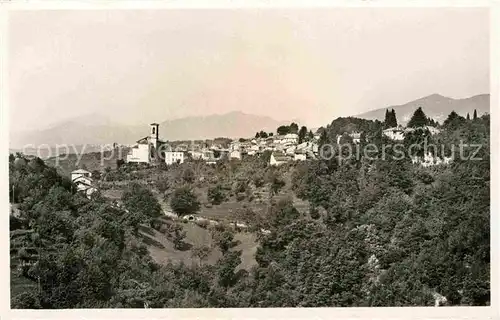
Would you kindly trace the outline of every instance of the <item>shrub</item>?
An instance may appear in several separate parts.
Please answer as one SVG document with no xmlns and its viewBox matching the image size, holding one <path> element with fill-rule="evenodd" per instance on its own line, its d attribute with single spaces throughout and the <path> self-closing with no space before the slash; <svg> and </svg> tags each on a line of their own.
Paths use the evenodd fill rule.
<svg viewBox="0 0 500 320">
<path fill-rule="evenodd" d="M 310 212 L 309 212 L 312 219 L 316 219 L 315 220 L 320 218 L 320 214 L 318 209 L 314 206 L 310 208 Z"/>
<path fill-rule="evenodd" d="M 209 188 L 208 191 L 208 195 L 207 193 L 208 198 L 212 204 L 217 205 L 222 203 L 225 199 L 225 195 L 223 189 L 221 185 L 217 185 L 217 186 Z"/>
<path fill-rule="evenodd" d="M 191 188 L 187 187 L 182 187 L 175 190 L 172 196 L 170 203 L 171 207 L 175 213 L 179 215 L 179 216 L 189 214 L 196 213 L 200 207 L 200 203 Z"/>
<path fill-rule="evenodd" d="M 247 188 L 247 182 L 245 181 L 239 181 L 236 183 L 235 190 L 238 194 L 239 193 L 245 192 Z"/>
<path fill-rule="evenodd" d="M 182 179 L 187 183 L 193 183 L 195 179 L 195 175 L 193 170 L 190 168 L 188 168 L 184 170 L 182 174 Z"/>
<path fill-rule="evenodd" d="M 155 182 L 155 185 L 158 190 L 162 193 L 163 193 L 169 189 L 170 185 L 168 181 L 168 180 L 164 179 L 166 180 L 159 180 Z"/>
<path fill-rule="evenodd" d="M 262 187 L 264 184 L 264 180 L 262 176 L 255 176 L 253 180 L 255 187 L 258 188 Z"/>
</svg>

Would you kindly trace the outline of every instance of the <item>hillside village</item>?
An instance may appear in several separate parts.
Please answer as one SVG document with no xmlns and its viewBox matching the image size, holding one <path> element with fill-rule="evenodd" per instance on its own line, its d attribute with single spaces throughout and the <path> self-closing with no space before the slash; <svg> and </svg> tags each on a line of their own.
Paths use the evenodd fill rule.
<svg viewBox="0 0 500 320">
<path fill-rule="evenodd" d="M 172 143 L 159 139 L 160 125 L 150 124 L 149 134 L 145 135 L 123 153 L 110 151 L 82 155 L 80 164 L 75 155 L 58 162 L 50 158 L 46 164 L 39 158 L 19 154 L 10 156 L 11 238 L 13 242 L 11 272 L 16 305 L 30 305 L 30 300 L 21 302 L 23 292 L 36 289 L 38 252 L 31 237 L 33 222 L 46 241 L 63 241 L 88 246 L 107 238 L 125 248 L 127 254 L 111 263 L 114 268 L 131 269 L 144 274 L 143 282 L 163 293 L 148 266 L 182 273 L 181 279 L 169 278 L 166 283 L 208 279 L 223 292 L 265 287 L 268 280 L 254 276 L 258 272 L 268 274 L 270 257 L 281 266 L 280 274 L 308 278 L 307 306 L 330 305 L 316 298 L 313 287 L 325 285 L 307 273 L 297 273 L 295 265 L 311 263 L 311 254 L 318 265 L 307 270 L 335 268 L 352 277 L 361 289 L 354 289 L 339 275 L 329 276 L 356 294 L 358 300 L 371 305 L 406 304 L 409 295 L 403 292 L 391 298 L 381 293 L 388 287 L 399 293 L 395 282 L 414 283 L 403 270 L 422 267 L 410 252 L 416 252 L 436 262 L 445 254 L 452 260 L 467 259 L 463 256 L 477 255 L 476 261 L 482 261 L 488 243 L 485 199 L 488 195 L 488 181 L 482 178 L 489 174 L 489 148 L 481 150 L 483 161 L 469 163 L 449 155 L 416 153 L 409 159 L 376 161 L 365 158 L 346 158 L 340 162 L 322 159 L 319 153 L 322 145 L 330 144 L 339 150 L 345 145 L 362 146 L 368 143 L 379 145 L 395 143 L 420 145 L 426 139 L 450 147 L 461 139 L 477 143 L 489 140 L 489 115 L 462 118 L 453 111 L 441 125 L 426 117 L 422 109 L 417 109 L 406 127 L 398 125 L 394 111 L 388 111 L 384 122 L 352 118 L 338 118 L 314 133 L 295 124 L 278 128 L 276 134 L 258 132 L 252 138 L 204 140 L 196 142 L 196 148 L 184 142 Z M 479 304 L 488 304 L 489 295 L 483 291 L 465 290 L 459 295 L 447 287 L 451 281 L 459 288 L 472 278 L 475 286 L 485 286 L 484 278 L 468 275 L 461 281 L 438 272 L 434 280 L 420 279 L 423 284 L 409 296 L 418 295 L 424 305 L 464 304 L 470 299 Z M 451 230 L 463 230 L 478 243 L 469 253 L 445 250 L 434 244 L 429 250 L 426 242 L 440 243 L 440 239 L 456 237 Z M 132 289 L 138 300 L 123 300 L 126 306 L 151 306 L 198 305 L 194 302 L 152 298 Z M 237 299 L 225 302 L 203 300 L 202 305 L 258 305 L 259 294 L 250 294 L 252 302 Z M 465 208 L 442 189 L 466 195 L 474 193 L 470 206 Z M 303 299 L 273 291 L 283 305 L 300 303 Z M 115 295 L 128 297 L 129 285 L 119 284 Z M 192 288 L 182 290 L 213 298 L 215 293 Z M 51 238 L 39 226 L 52 225 L 50 234 L 57 232 L 58 238 Z M 372 270 L 369 278 L 354 276 L 362 269 Z M 109 232 L 108 228 L 123 228 L 123 239 L 115 232 Z M 351 303 L 339 296 L 336 303 L 347 306 Z M 131 256 L 147 263 L 143 266 L 129 260 Z M 73 304 L 62 300 L 53 303 L 61 307 Z M 46 210 L 46 205 L 57 210 L 52 217 Z M 373 295 L 383 297 L 381 302 L 370 302 Z M 64 167 L 67 173 L 61 176 L 55 170 Z M 473 220 L 463 218 L 471 212 L 476 212 Z M 280 275 L 280 279 L 290 286 L 294 283 Z M 487 267 L 482 263 L 478 267 L 483 275 Z M 42 287 L 42 295 L 55 295 Z M 46 287 L 55 280 L 42 280 Z M 50 269 L 64 267 L 53 264 Z"/>
<path fill-rule="evenodd" d="M 204 162 L 208 165 L 215 165 L 220 161 L 229 160 L 240 161 L 244 158 L 253 157 L 262 157 L 266 152 L 269 166 L 278 166 L 295 161 L 318 160 L 321 140 L 326 138 L 320 135 L 326 130 L 322 127 L 314 133 L 303 126 L 299 131 L 297 124 L 293 123 L 288 126 L 282 126 L 277 129 L 277 134 L 271 133 L 257 132 L 254 138 L 225 139 L 221 141 L 212 140 L 209 144 L 206 140 L 198 143 L 175 143 L 171 145 L 159 138 L 160 128 L 159 123 L 151 123 L 150 128 L 150 134 L 137 140 L 135 144 L 130 145 L 125 163 L 150 164 L 158 164 L 163 162 L 168 166 L 182 164 L 185 160 L 194 161 L 199 160 Z M 417 132 L 426 132 L 432 136 L 440 133 L 439 124 L 426 116 L 420 107 L 415 112 L 418 118 L 423 116 L 424 122 L 418 123 L 418 119 L 406 126 L 398 125 L 394 110 L 387 110 L 382 132 L 385 137 L 394 143 L 403 142 L 405 138 Z M 89 197 L 97 188 L 91 177 L 91 172 L 79 168 L 71 173 L 72 180 L 77 186 L 79 191 L 85 192 Z M 452 160 L 452 156 L 432 154 L 429 150 L 426 154 L 410 156 L 412 163 L 425 167 L 444 164 L 449 164 Z M 371 142 L 366 138 L 367 132 L 352 130 L 334 134 L 333 140 L 339 146 L 347 141 L 349 143 L 360 144 L 363 135 L 365 142 Z"/>
<path fill-rule="evenodd" d="M 269 161 L 270 165 L 279 165 L 289 161 L 316 160 L 319 154 L 319 142 L 321 135 L 321 128 L 314 134 L 310 132 L 301 136 L 296 131 L 283 134 L 267 134 L 257 133 L 255 138 L 241 138 L 232 140 L 225 145 L 214 143 L 210 145 L 206 143 L 200 144 L 180 144 L 175 147 L 169 146 L 169 150 L 162 150 L 162 157 L 167 165 L 171 165 L 175 163 L 183 163 L 186 158 L 201 159 L 209 164 L 215 164 L 217 160 L 228 159 L 240 159 L 247 156 L 259 156 L 267 151 L 271 153 Z M 150 128 L 150 135 L 136 141 L 136 145 L 132 145 L 126 159 L 126 163 L 153 163 L 158 156 L 158 150 L 168 143 L 159 139 L 159 127 L 158 123 L 151 123 Z M 433 136 L 441 131 L 434 125 L 425 125 L 417 127 L 405 127 L 398 125 L 383 130 L 383 134 L 388 138 L 395 141 L 400 141 L 404 140 L 405 135 L 419 129 L 427 130 Z M 353 131 L 337 134 L 335 140 L 337 144 L 341 144 L 341 138 L 346 135 L 350 137 L 353 143 L 360 144 L 362 132 Z M 291 128 L 298 125 L 291 123 Z"/>
</svg>

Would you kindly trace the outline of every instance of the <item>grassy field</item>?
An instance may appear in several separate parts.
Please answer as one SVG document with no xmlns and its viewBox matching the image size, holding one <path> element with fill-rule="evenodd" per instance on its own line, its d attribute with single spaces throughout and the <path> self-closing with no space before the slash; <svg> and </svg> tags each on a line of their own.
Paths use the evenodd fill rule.
<svg viewBox="0 0 500 320">
<path fill-rule="evenodd" d="M 201 263 L 214 265 L 222 255 L 220 251 L 214 244 L 209 230 L 203 228 L 193 223 L 181 223 L 183 229 L 186 233 L 185 244 L 181 250 L 176 249 L 173 243 L 161 233 L 151 228 L 142 228 L 141 232 L 144 242 L 148 245 L 148 249 L 153 259 L 159 264 L 176 263 L 183 263 L 189 265 L 199 263 L 198 258 L 192 256 L 192 248 L 202 246 L 206 246 L 212 249 L 208 257 Z M 242 250 L 241 257 L 242 261 L 238 268 L 248 270 L 254 265 L 256 265 L 255 254 L 258 245 L 254 234 L 240 232 L 235 234 L 235 240 L 240 243 L 233 250 Z"/>
</svg>

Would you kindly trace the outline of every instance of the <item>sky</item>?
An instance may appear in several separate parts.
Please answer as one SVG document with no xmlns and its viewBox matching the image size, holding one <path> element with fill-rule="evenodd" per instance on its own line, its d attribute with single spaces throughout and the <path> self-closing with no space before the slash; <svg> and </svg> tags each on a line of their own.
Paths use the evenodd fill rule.
<svg viewBox="0 0 500 320">
<path fill-rule="evenodd" d="M 454 98 L 462 98 L 489 92 L 489 13 L 485 8 L 318 8 L 314 9 L 150 10 L 78 11 L 19 11 L 9 13 L 8 50 L 9 111 L 11 127 L 21 131 L 43 128 L 71 118 L 99 119 L 101 115 L 117 123 L 141 124 L 191 116 L 219 114 L 235 111 L 269 116 L 277 120 L 299 119 L 309 126 L 321 126 L 339 116 L 355 115 L 366 111 L 404 103 L 435 93 Z"/>
</svg>

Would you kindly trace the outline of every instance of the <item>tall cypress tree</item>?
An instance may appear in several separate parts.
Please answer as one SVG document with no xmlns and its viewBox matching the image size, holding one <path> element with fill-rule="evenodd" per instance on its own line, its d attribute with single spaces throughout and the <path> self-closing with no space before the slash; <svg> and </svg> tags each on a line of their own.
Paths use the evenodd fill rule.
<svg viewBox="0 0 500 320">
<path fill-rule="evenodd" d="M 475 121 L 477 118 L 477 111 L 478 110 L 474 109 L 473 118 Z"/>
<path fill-rule="evenodd" d="M 414 113 L 407 126 L 409 127 L 413 127 L 413 128 L 426 126 L 428 123 L 428 119 L 423 111 L 421 107 L 419 107 Z"/>
<path fill-rule="evenodd" d="M 397 124 L 397 119 L 396 114 L 394 109 L 392 109 L 391 118 L 391 127 L 397 127 L 398 123 Z"/>
<path fill-rule="evenodd" d="M 470 116 L 469 113 L 467 113 L 466 120 L 470 120 Z"/>
<path fill-rule="evenodd" d="M 384 123 L 384 127 L 386 128 L 390 128 L 398 126 L 397 125 L 397 120 L 395 112 L 394 108 L 393 110 L 392 108 L 390 112 L 387 108 L 386 110 Z"/>
</svg>

